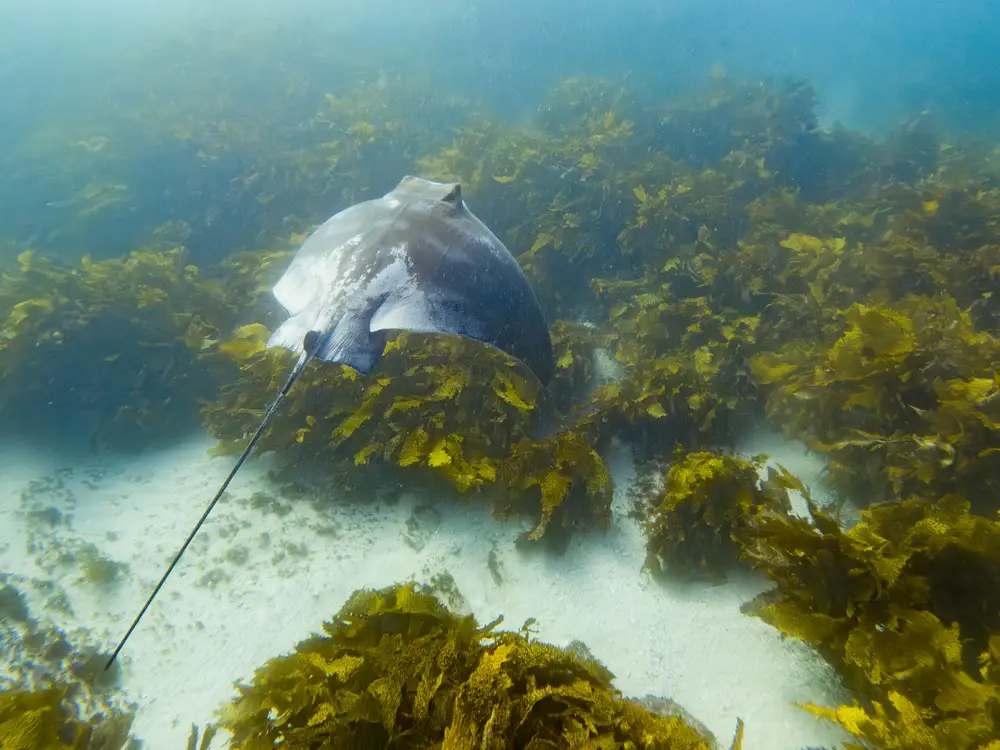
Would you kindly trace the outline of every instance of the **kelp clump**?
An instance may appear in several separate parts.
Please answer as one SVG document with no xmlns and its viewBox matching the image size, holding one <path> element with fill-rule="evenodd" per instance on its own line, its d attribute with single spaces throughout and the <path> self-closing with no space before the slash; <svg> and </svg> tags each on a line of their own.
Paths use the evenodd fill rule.
<svg viewBox="0 0 1000 750">
<path fill-rule="evenodd" d="M 760 514 L 771 513 L 784 517 L 791 513 L 790 490 L 804 490 L 803 484 L 783 468 L 767 467 L 767 478 L 760 478 L 766 456 L 757 456 L 747 460 L 735 456 L 699 452 L 681 455 L 668 471 L 662 496 L 646 513 L 647 555 L 645 566 L 655 574 L 706 574 L 717 578 L 724 575 L 726 569 L 741 562 L 741 543 L 745 543 L 747 532 Z"/>
<path fill-rule="evenodd" d="M 472 616 L 456 616 L 413 583 L 377 591 L 363 590 L 354 593 L 332 622 L 323 623 L 324 634 L 301 642 L 293 653 L 272 660 L 257 671 L 253 683 L 239 686 L 239 696 L 221 711 L 220 727 L 232 733 L 232 746 L 243 749 L 336 747 L 437 748 L 456 750 L 535 747 L 562 748 L 604 747 L 709 750 L 708 742 L 678 718 L 658 716 L 620 695 L 612 686 L 613 675 L 597 661 L 529 638 L 526 629 L 516 633 L 496 630 L 502 619 L 480 627 Z"/>
<path fill-rule="evenodd" d="M 742 558 L 775 580 L 777 588 L 763 595 L 748 609 L 782 631 L 816 646 L 843 673 L 848 684 L 872 700 L 871 709 L 859 706 L 830 709 L 808 706 L 809 710 L 837 721 L 856 734 L 891 749 L 962 750 L 985 747 L 998 736 L 1000 723 L 1000 523 L 970 514 L 967 502 L 948 496 L 934 505 L 918 499 L 877 504 L 862 512 L 862 521 L 848 530 L 808 500 L 812 521 L 780 514 L 761 514 L 740 536 Z"/>
<path fill-rule="evenodd" d="M 101 717 L 81 718 L 66 686 L 57 686 L 34 691 L 14 690 L 0 692 L 0 747 L 21 750 L 119 750 L 139 747 L 138 743 L 127 737 L 128 725 Z"/>
<path fill-rule="evenodd" d="M 343 473 L 347 488 L 357 479 L 357 468 L 373 464 L 410 470 L 422 469 L 426 475 L 440 477 L 462 493 L 493 485 L 500 479 L 510 492 L 497 506 L 499 513 L 524 504 L 523 490 L 539 486 L 538 522 L 534 537 L 539 538 L 573 485 L 579 487 L 589 518 L 607 519 L 610 500 L 610 479 L 603 460 L 579 429 L 562 430 L 535 442 L 527 436 L 539 410 L 538 385 L 521 366 L 500 352 L 461 338 L 404 333 L 389 341 L 377 372 L 364 378 L 347 366 L 312 366 L 304 373 L 260 443 L 263 450 L 277 449 L 292 463 L 314 460 Z M 239 380 L 223 388 L 220 400 L 202 406 L 206 422 L 227 449 L 238 450 L 245 433 L 259 421 L 271 396 L 292 363 L 286 352 L 265 349 L 269 329 L 257 324 L 243 327 L 204 356 L 238 364 L 242 374 Z M 575 366 L 572 346 L 587 347 L 568 336 L 556 341 L 557 354 L 568 370 Z"/>
<path fill-rule="evenodd" d="M 682 456 L 668 471 L 663 499 L 650 511 L 647 566 L 660 573 L 721 572 L 735 563 L 764 572 L 776 585 L 746 606 L 744 611 L 817 648 L 865 703 L 829 708 L 804 703 L 804 708 L 887 750 L 972 750 L 994 746 L 1000 723 L 1000 523 L 969 513 L 969 503 L 950 495 L 932 505 L 918 498 L 877 504 L 861 512 L 861 521 L 848 529 L 814 503 L 806 486 L 783 470 L 768 469 L 768 477 L 761 479 L 762 460 L 701 453 Z M 789 492 L 801 493 L 809 517 L 791 514 Z"/>
<path fill-rule="evenodd" d="M 16 426 L 54 423 L 61 433 L 83 416 L 91 415 L 92 442 L 120 449 L 142 447 L 155 435 L 196 425 L 199 401 L 214 396 L 221 378 L 233 378 L 235 368 L 209 356 L 244 318 L 266 312 L 260 298 L 277 276 L 290 244 L 304 239 L 297 235 L 275 241 L 268 251 L 237 253 L 207 273 L 187 262 L 187 251 L 156 234 L 149 245 L 120 258 L 97 260 L 85 255 L 78 264 L 63 263 L 29 250 L 19 254 L 17 266 L 0 276 L 0 414 Z"/>
<path fill-rule="evenodd" d="M 118 672 L 105 673 L 102 668 L 107 656 L 94 647 L 81 642 L 78 633 L 71 637 L 59 629 L 32 617 L 24 594 L 9 576 L 0 575 L 0 642 L 4 647 L 4 660 L 0 667 L 0 748 L 22 750 L 131 750 L 140 746 L 130 735 L 134 709 L 117 691 Z"/>
<path fill-rule="evenodd" d="M 211 393 L 214 385 L 209 372 L 198 361 L 197 354 L 238 311 L 226 307 L 223 284 L 205 279 L 194 266 L 186 265 L 182 247 L 166 251 L 137 250 L 125 258 L 95 261 L 85 256 L 77 266 L 62 264 L 25 250 L 19 257 L 18 267 L 0 277 L 0 413 L 17 425 L 51 421 L 64 426 L 68 416 L 95 413 L 98 438 L 121 447 L 143 441 L 148 432 L 177 424 L 178 418 L 197 412 L 183 409 L 184 400 Z"/>
<path fill-rule="evenodd" d="M 1000 359 L 1000 339 L 976 327 L 968 311 L 961 310 L 951 296 L 933 298 L 909 295 L 893 305 L 854 304 L 837 313 L 828 314 L 824 332 L 809 340 L 793 339 L 774 352 L 759 355 L 750 363 L 756 379 L 768 386 L 767 410 L 772 417 L 830 456 L 832 480 L 862 497 L 903 497 L 926 493 L 935 496 L 958 492 L 979 501 L 979 488 L 1000 470 L 1000 412 L 995 368 Z M 984 509 L 996 506 L 995 501 L 981 497 Z"/>
<path fill-rule="evenodd" d="M 761 461 L 704 453 L 684 455 L 668 472 L 663 499 L 653 508 L 648 525 L 648 565 L 658 571 L 716 570 L 737 563 L 763 571 L 776 585 L 745 608 L 776 628 L 815 647 L 841 672 L 847 684 L 867 700 L 867 704 L 832 708 L 804 705 L 807 710 L 837 722 L 856 735 L 888 749 L 971 750 L 984 746 L 996 736 L 1000 702 L 1000 670 L 1000 523 L 969 513 L 969 503 L 949 495 L 933 505 L 917 498 L 877 504 L 862 512 L 862 521 L 848 529 L 813 502 L 807 488 L 785 471 L 769 469 L 768 478 L 760 479 Z M 790 513 L 789 491 L 801 492 L 810 513 L 807 519 Z"/>
</svg>

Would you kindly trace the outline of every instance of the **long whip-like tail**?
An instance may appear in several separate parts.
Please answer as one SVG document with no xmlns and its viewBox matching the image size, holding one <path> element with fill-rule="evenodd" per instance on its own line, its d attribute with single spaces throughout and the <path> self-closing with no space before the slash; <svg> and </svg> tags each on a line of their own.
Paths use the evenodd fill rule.
<svg viewBox="0 0 1000 750">
<path fill-rule="evenodd" d="M 305 350 L 301 355 L 285 383 L 269 407 L 256 431 L 253 435 L 236 463 L 176 554 L 129 628 L 104 667 L 107 671 L 115 661 L 118 655 L 181 558 L 238 471 L 248 457 L 282 400 L 302 373 L 317 350 L 317 341 L 315 336 L 307 336 Z"/>
</svg>

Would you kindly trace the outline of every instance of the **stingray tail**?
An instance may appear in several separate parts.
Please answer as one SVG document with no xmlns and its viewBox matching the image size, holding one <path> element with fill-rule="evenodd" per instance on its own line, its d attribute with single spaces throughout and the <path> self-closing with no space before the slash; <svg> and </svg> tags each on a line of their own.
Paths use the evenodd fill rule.
<svg viewBox="0 0 1000 750">
<path fill-rule="evenodd" d="M 128 639 L 190 544 L 229 485 L 234 476 L 242 466 L 266 428 L 284 397 L 304 371 L 306 367 L 322 344 L 321 337 L 313 331 L 305 337 L 305 348 L 283 386 L 267 410 L 261 422 L 236 463 L 180 548 L 107 662 L 104 669 L 109 670 Z"/>
</svg>

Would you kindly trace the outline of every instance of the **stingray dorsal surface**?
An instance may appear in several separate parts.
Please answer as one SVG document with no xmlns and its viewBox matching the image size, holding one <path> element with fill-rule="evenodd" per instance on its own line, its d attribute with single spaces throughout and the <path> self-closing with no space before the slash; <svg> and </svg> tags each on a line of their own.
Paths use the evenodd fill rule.
<svg viewBox="0 0 1000 750">
<path fill-rule="evenodd" d="M 381 357 L 388 331 L 408 331 L 460 335 L 502 350 L 527 366 L 543 384 L 547 384 L 555 370 L 548 325 L 534 292 L 510 251 L 464 203 L 459 183 L 440 183 L 408 175 L 389 194 L 354 205 L 329 218 L 306 240 L 272 291 L 290 316 L 272 335 L 267 346 L 279 346 L 301 354 L 306 335 L 314 330 L 324 337 L 315 358 L 350 365 L 364 374 L 372 371 Z"/>
</svg>

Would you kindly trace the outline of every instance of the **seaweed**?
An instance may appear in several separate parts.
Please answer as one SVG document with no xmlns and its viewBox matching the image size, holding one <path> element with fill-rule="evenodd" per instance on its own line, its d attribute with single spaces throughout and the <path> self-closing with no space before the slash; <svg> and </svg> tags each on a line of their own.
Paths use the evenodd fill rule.
<svg viewBox="0 0 1000 750">
<path fill-rule="evenodd" d="M 4 645 L 5 662 L 0 677 L 0 747 L 28 750 L 72 749 L 77 750 L 131 750 L 140 746 L 130 735 L 135 706 L 127 702 L 118 690 L 118 672 L 108 674 L 101 670 L 106 657 L 79 632 L 68 634 L 47 622 L 35 619 L 30 611 L 24 594 L 14 577 L 0 574 L 0 640 Z"/>
<path fill-rule="evenodd" d="M 218 730 L 214 725 L 210 725 L 206 726 L 204 732 L 200 731 L 197 725 L 192 724 L 187 745 L 187 750 L 210 750 L 211 744 Z"/>
<path fill-rule="evenodd" d="M 793 339 L 780 348 L 756 355 L 749 364 L 757 382 L 768 387 L 767 414 L 788 432 L 803 438 L 814 448 L 829 455 L 831 477 L 858 497 L 903 498 L 913 494 L 943 495 L 956 492 L 989 502 L 979 489 L 995 472 L 996 429 L 995 363 L 1000 357 L 1000 340 L 979 329 L 950 296 L 929 297 L 908 295 L 895 304 L 854 304 L 833 316 L 823 335 L 811 340 Z"/>
<path fill-rule="evenodd" d="M 557 512 L 567 510 L 566 500 L 575 488 L 582 498 L 584 522 L 586 526 L 606 527 L 610 520 L 611 478 L 603 459 L 586 438 L 582 423 L 539 441 L 523 439 L 513 447 L 500 469 L 500 478 L 513 495 L 500 510 L 500 516 L 509 513 L 515 503 L 524 502 L 524 491 L 538 486 L 540 511 L 536 527 L 526 535 L 526 540 L 535 541 L 542 538 Z M 581 521 L 577 518 L 567 518 L 564 514 L 561 525 L 570 528 Z"/>
<path fill-rule="evenodd" d="M 733 562 L 764 570 L 778 586 L 756 610 L 776 627 L 817 647 L 864 696 L 864 706 L 814 710 L 882 746 L 972 747 L 994 732 L 996 612 L 993 543 L 998 471 L 1000 326 L 1000 179 L 992 142 L 948 141 L 920 116 L 881 141 L 818 124 L 813 87 L 799 80 L 780 85 L 715 76 L 709 89 L 681 100 L 656 102 L 609 82 L 578 77 L 561 82 L 540 101 L 534 122 L 508 123 L 440 93 L 416 72 L 381 86 L 355 83 L 330 92 L 292 81 L 288 110 L 268 130 L 230 101 L 205 101 L 178 115 L 155 95 L 143 96 L 124 144 L 82 122 L 64 156 L 49 210 L 78 217 L 45 250 L 67 245 L 97 257 L 66 266 L 37 250 L 19 255 L 0 282 L 0 364 L 4 417 L 18 413 L 13 393 L 33 409 L 56 392 L 104 412 L 105 439 L 140 446 L 199 401 L 201 418 L 226 452 L 240 446 L 290 365 L 289 356 L 263 347 L 274 320 L 266 290 L 309 227 L 338 208 L 379 192 L 378 175 L 406 171 L 461 182 L 471 206 L 517 255 L 550 319 L 558 372 L 546 394 L 511 360 L 465 340 L 404 334 L 389 342 L 379 371 L 368 376 L 340 367 L 310 367 L 261 442 L 287 469 L 316 462 L 346 491 L 405 480 L 439 498 L 447 486 L 468 498 L 490 498 L 498 517 L 526 511 L 535 521 L 524 542 L 609 522 L 612 481 L 602 454 L 613 439 L 625 440 L 648 465 L 676 459 L 650 512 L 649 568 L 719 576 Z M 862 522 L 848 530 L 818 507 L 803 519 L 788 513 L 789 494 L 802 489 L 781 469 L 761 479 L 762 464 L 719 454 L 743 426 L 759 419 L 824 456 L 832 488 L 865 509 Z M 200 195 L 198 205 L 170 204 L 173 221 L 145 227 L 145 241 L 103 246 L 89 230 L 144 205 L 150 196 L 125 166 L 150 142 L 194 176 L 163 178 L 172 195 Z M 8 172 L 15 177 L 66 140 L 48 132 Z M 216 247 L 240 249 L 220 260 Z"/>
<path fill-rule="evenodd" d="M 996 736 L 997 691 L 995 660 L 996 633 L 1000 628 L 1000 600 L 996 597 L 1000 580 L 1000 523 L 970 514 L 968 503 L 951 496 L 933 505 L 916 498 L 878 504 L 862 512 L 862 521 L 847 531 L 809 500 L 812 521 L 770 513 L 759 515 L 740 533 L 742 559 L 762 570 L 778 585 L 747 608 L 782 631 L 814 645 L 842 671 L 848 683 L 872 700 L 871 709 L 844 707 L 835 710 L 810 707 L 815 713 L 834 719 L 850 730 L 885 747 L 975 748 Z M 918 714 L 919 724 L 904 727 Z"/>
<path fill-rule="evenodd" d="M 807 711 L 836 722 L 854 734 L 883 748 L 980 748 L 995 736 L 999 695 L 996 662 L 1000 625 L 1000 523 L 971 514 L 967 502 L 948 496 L 933 505 L 917 498 L 877 504 L 862 512 L 862 521 L 847 529 L 813 502 L 807 488 L 781 468 L 761 480 L 762 456 L 750 461 L 700 452 L 683 456 L 668 472 L 664 498 L 649 512 L 647 566 L 660 575 L 678 576 L 705 571 L 717 577 L 736 564 L 762 571 L 776 584 L 743 609 L 819 650 L 866 702 L 832 708 L 801 704 Z M 809 518 L 792 515 L 788 493 L 793 490 L 805 497 Z"/>
<path fill-rule="evenodd" d="M 213 392 L 212 374 L 199 364 L 197 354 L 240 310 L 230 310 L 223 302 L 222 285 L 205 279 L 196 268 L 185 264 L 182 247 L 167 251 L 137 250 L 125 258 L 95 261 L 85 256 L 77 266 L 67 266 L 27 250 L 18 257 L 18 267 L 0 278 L 0 410 L 16 424 L 54 422 L 62 426 L 68 414 L 98 413 L 94 439 L 120 447 L 148 442 L 151 431 L 171 428 L 195 414 L 192 398 Z"/>
<path fill-rule="evenodd" d="M 66 687 L 52 687 L 35 691 L 11 690 L 0 693 L 0 747 L 22 750 L 116 750 L 139 747 L 127 737 L 131 719 L 105 717 L 87 720 L 81 719 Z"/>
<path fill-rule="evenodd" d="M 539 442 L 527 438 L 532 416 L 537 409 L 537 386 L 509 357 L 456 337 L 432 337 L 403 334 L 388 342 L 378 373 L 362 378 L 348 367 L 314 367 L 307 371 L 260 445 L 265 451 L 294 444 L 296 461 L 316 460 L 353 467 L 375 463 L 436 474 L 462 493 L 500 482 L 509 492 L 498 510 L 505 513 L 522 501 L 524 491 L 536 485 L 541 488 L 541 514 L 534 538 L 539 538 L 576 478 L 583 480 L 597 517 L 607 516 L 610 482 L 603 461 L 583 436 L 583 426 L 568 427 Z M 229 358 L 241 366 L 245 377 L 224 392 L 225 400 L 203 406 L 206 420 L 218 437 L 232 436 L 234 444 L 259 417 L 269 391 L 287 365 L 287 356 L 263 349 L 268 330 L 259 325 L 240 328 L 233 339 L 222 342 L 213 356 Z M 286 443 L 288 432 L 295 434 L 290 444 Z"/>
<path fill-rule="evenodd" d="M 766 456 L 756 456 L 749 460 L 702 451 L 680 455 L 667 473 L 663 495 L 646 512 L 647 557 L 645 567 L 660 577 L 705 573 L 716 579 L 723 577 L 726 570 L 742 562 L 742 544 L 746 544 L 748 528 L 754 526 L 756 517 L 763 513 L 784 516 L 791 514 L 790 490 L 803 491 L 803 485 L 783 468 L 767 467 L 766 478 L 760 479 Z"/>
<path fill-rule="evenodd" d="M 319 635 L 299 643 L 292 653 L 276 658 L 257 669 L 252 683 L 238 685 L 238 696 L 220 711 L 218 727 L 232 733 L 232 746 L 238 748 L 335 746 L 405 748 L 621 747 L 628 748 L 709 748 L 704 738 L 677 717 L 655 715 L 636 702 L 622 697 L 612 684 L 613 674 L 592 658 L 531 639 L 526 632 L 497 631 L 502 618 L 481 627 L 472 616 L 457 616 L 414 583 L 377 590 L 360 590 L 354 593 Z"/>
</svg>

